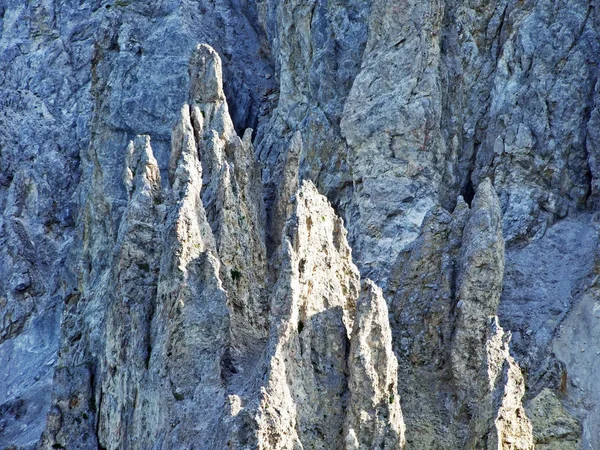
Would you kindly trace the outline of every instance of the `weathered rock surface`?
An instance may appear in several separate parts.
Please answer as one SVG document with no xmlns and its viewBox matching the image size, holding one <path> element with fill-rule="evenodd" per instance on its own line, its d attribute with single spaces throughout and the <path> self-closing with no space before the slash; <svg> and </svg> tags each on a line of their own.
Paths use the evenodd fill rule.
<svg viewBox="0 0 600 450">
<path fill-rule="evenodd" d="M 436 204 L 444 171 L 445 147 L 440 130 L 441 102 L 441 85 L 439 79 L 441 23 L 443 16 L 443 1 L 398 3 L 386 0 L 376 0 L 372 3 L 369 24 L 369 34 L 360 71 L 356 77 L 344 108 L 341 124 L 342 132 L 349 146 L 349 161 L 352 168 L 354 188 L 350 211 L 353 223 L 360 223 L 352 240 L 367 273 L 374 272 L 377 280 L 383 279 L 401 248 L 416 238 L 425 214 Z M 383 261 L 378 255 L 383 253 L 389 255 Z"/>
<path fill-rule="evenodd" d="M 453 378 L 459 391 L 470 397 L 469 387 L 477 376 L 486 350 L 482 343 L 486 342 L 487 318 L 496 314 L 500 298 L 504 271 L 504 242 L 502 234 L 501 212 L 498 198 L 489 180 L 484 180 L 477 189 L 463 234 L 463 242 L 459 259 L 456 299 L 456 322 L 450 346 L 450 356 Z"/>
<path fill-rule="evenodd" d="M 296 448 L 399 449 L 404 447 L 404 426 L 397 389 L 396 358 L 392 350 L 387 307 L 380 291 L 371 281 L 364 281 L 361 289 L 358 271 L 351 259 L 351 251 L 346 241 L 346 231 L 325 197 L 319 195 L 312 183 L 304 182 L 296 197 L 294 214 L 286 226 L 281 251 L 281 270 L 272 302 L 272 322 L 268 364 L 267 383 L 263 391 L 259 413 L 259 448 L 288 449 Z"/>
<path fill-rule="evenodd" d="M 396 449 L 404 446 L 404 426 L 400 404 L 400 399 L 397 394 L 397 362 L 392 350 L 392 341 L 388 318 L 388 310 L 380 289 L 371 280 L 366 280 L 363 284 L 361 295 L 357 302 L 355 322 L 351 340 L 349 363 L 349 411 L 346 423 L 346 449 L 377 448 Z"/>
<path fill-rule="evenodd" d="M 241 140 L 235 132 L 223 94 L 220 58 L 210 46 L 198 45 L 190 60 L 190 95 L 173 130 L 166 185 L 162 181 L 149 136 L 138 136 L 127 146 L 122 180 L 127 197 L 115 237 L 106 225 L 109 196 L 91 182 L 81 243 L 90 259 L 83 269 L 82 293 L 68 300 L 58 368 L 55 372 L 50 413 L 41 442 L 42 448 L 177 448 L 181 447 L 222 448 L 292 448 L 296 445 L 318 448 L 344 448 L 348 436 L 353 436 L 353 448 L 403 448 L 404 431 L 397 387 L 396 361 L 385 301 L 375 284 L 367 283 L 359 300 L 360 276 L 352 260 L 343 222 L 310 182 L 295 190 L 293 162 L 288 169 L 289 190 L 295 193 L 281 212 L 289 218 L 282 233 L 283 241 L 273 263 L 280 264 L 277 283 L 268 285 L 263 198 L 249 132 Z M 95 248 L 114 239 L 110 261 L 98 261 L 90 258 Z M 359 388 L 366 379 L 371 387 L 367 392 Z M 101 176 L 101 166 L 95 164 L 93 176 Z M 369 339 L 369 352 L 359 343 Z"/>
<path fill-rule="evenodd" d="M 402 395 L 407 427 L 407 443 L 413 448 L 533 448 L 532 431 L 521 402 L 525 389 L 522 373 L 509 353 L 508 342 L 494 317 L 498 308 L 504 270 L 504 244 L 499 201 L 489 180 L 484 180 L 478 187 L 470 209 L 460 197 L 452 215 L 441 209 L 431 213 L 426 217 L 420 237 L 400 256 L 402 269 L 391 277 L 393 327 L 399 331 L 394 344 L 400 361 L 399 379 L 404 381 Z"/>
<path fill-rule="evenodd" d="M 0 1 L 0 448 L 269 448 L 274 441 L 282 448 L 397 448 L 406 440 L 408 448 L 531 448 L 600 449 L 599 383 L 597 379 L 598 221 L 600 157 L 598 6 L 594 0 L 557 1 L 333 0 L 178 0 L 66 2 L 62 0 Z"/>
<path fill-rule="evenodd" d="M 521 401 L 525 392 L 525 388 L 523 376 L 519 367 L 509 353 L 509 347 L 510 335 L 506 335 L 503 329 L 499 326 L 497 316 L 489 319 L 487 334 L 485 362 L 483 373 L 477 379 L 480 389 L 480 398 L 478 403 L 474 422 L 471 426 L 468 448 L 505 449 L 503 448 L 530 450 L 534 449 L 534 438 L 532 432 L 532 426 L 526 414 Z"/>
<path fill-rule="evenodd" d="M 555 394 L 548 389 L 545 389 L 530 402 L 527 413 L 531 420 L 533 428 L 535 445 L 537 449 L 547 450 L 556 449 L 578 449 L 582 447 L 581 438 L 581 425 L 565 409 Z"/>
<path fill-rule="evenodd" d="M 123 179 L 130 197 L 123 221 L 120 226 L 117 241 L 119 248 L 118 259 L 115 263 L 114 285 L 116 289 L 108 305 L 105 334 L 105 355 L 102 359 L 101 393 L 102 399 L 99 405 L 99 416 L 104 418 L 98 430 L 99 442 L 105 447 L 126 447 L 127 435 L 131 433 L 137 398 L 142 387 L 143 378 L 151 355 L 150 319 L 154 313 L 154 300 L 156 296 L 160 256 L 159 235 L 160 226 L 165 210 L 161 208 L 162 198 L 160 173 L 147 136 L 140 136 L 129 144 L 126 156 L 126 167 Z"/>
<path fill-rule="evenodd" d="M 582 418 L 583 427 L 582 434 L 582 448 L 596 448 L 600 435 L 600 428 L 598 424 L 598 405 L 599 399 L 597 389 L 598 351 L 595 347 L 595 343 L 600 333 L 598 321 L 600 315 L 598 303 L 598 281 L 599 267 L 597 257 L 591 275 L 580 287 L 581 291 L 577 297 L 577 301 L 562 323 L 553 341 L 552 348 L 557 358 L 565 365 L 561 376 L 563 394 L 567 394 L 569 408 Z"/>
</svg>

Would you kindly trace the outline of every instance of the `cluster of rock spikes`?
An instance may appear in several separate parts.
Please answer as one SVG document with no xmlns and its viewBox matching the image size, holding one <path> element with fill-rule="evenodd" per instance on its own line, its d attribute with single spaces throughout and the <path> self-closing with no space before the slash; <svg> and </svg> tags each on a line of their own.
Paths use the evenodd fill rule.
<svg viewBox="0 0 600 450">
<path fill-rule="evenodd" d="M 128 198 L 114 237 L 115 248 L 108 260 L 91 259 L 82 278 L 80 291 L 69 300 L 53 387 L 52 404 L 40 448 L 148 449 L 153 448 L 245 449 L 343 449 L 350 450 L 420 448 L 533 449 L 532 428 L 523 408 L 524 383 L 522 373 L 509 352 L 510 334 L 504 333 L 496 316 L 504 269 L 504 245 L 499 201 L 489 180 L 484 180 L 478 187 L 470 208 L 460 197 L 453 215 L 439 208 L 426 215 L 422 233 L 390 278 L 390 298 L 384 299 L 381 289 L 372 280 L 362 279 L 353 261 L 343 221 L 311 182 L 299 179 L 297 154 L 289 152 L 279 192 L 267 219 L 260 175 L 249 130 L 240 138 L 234 129 L 223 90 L 220 58 L 210 46 L 198 44 L 189 63 L 190 92 L 173 132 L 168 174 L 160 171 L 148 136 L 138 136 L 127 146 L 123 182 Z M 83 249 L 92 254 L 106 238 L 101 189 L 91 193 L 84 212 Z M 423 301 L 423 279 L 441 284 L 446 295 Z M 405 403 L 416 417 L 405 425 L 402 409 Z M 451 272 L 456 274 L 456 286 L 450 286 Z M 269 251 L 269 240 L 277 244 Z"/>
</svg>

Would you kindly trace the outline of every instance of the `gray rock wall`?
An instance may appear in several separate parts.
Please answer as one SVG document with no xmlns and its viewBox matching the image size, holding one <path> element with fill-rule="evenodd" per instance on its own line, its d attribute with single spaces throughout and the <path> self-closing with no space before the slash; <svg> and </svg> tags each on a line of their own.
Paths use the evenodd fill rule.
<svg viewBox="0 0 600 450">
<path fill-rule="evenodd" d="M 529 448 L 600 449 L 599 385 L 596 378 L 598 274 L 598 75 L 600 22 L 595 1 L 297 0 L 175 0 L 4 1 L 0 8 L 0 448 L 208 448 Z"/>
</svg>

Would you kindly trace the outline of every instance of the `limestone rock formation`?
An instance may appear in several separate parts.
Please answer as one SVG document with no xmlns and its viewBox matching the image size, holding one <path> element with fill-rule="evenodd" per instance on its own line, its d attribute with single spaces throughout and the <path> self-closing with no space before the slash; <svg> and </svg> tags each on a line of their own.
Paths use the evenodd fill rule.
<svg viewBox="0 0 600 450">
<path fill-rule="evenodd" d="M 259 448 L 288 449 L 296 448 L 399 449 L 404 446 L 404 426 L 396 384 L 396 358 L 392 350 L 387 307 L 379 289 L 371 281 L 365 281 L 361 291 L 359 274 L 351 259 L 351 251 L 346 241 L 346 231 L 325 197 L 319 195 L 312 183 L 305 181 L 296 195 L 295 210 L 285 229 L 282 249 L 280 275 L 271 305 L 272 319 L 267 379 L 263 392 L 259 412 Z"/>
<path fill-rule="evenodd" d="M 581 448 L 581 427 L 573 417 L 565 410 L 557 396 L 550 389 L 544 389 L 535 399 L 530 402 L 528 414 L 532 422 L 534 433 L 535 444 L 537 449 L 545 450 L 556 449 L 576 449 Z"/>
<path fill-rule="evenodd" d="M 249 131 L 242 140 L 235 132 L 223 94 L 220 58 L 210 46 L 198 45 L 190 60 L 190 95 L 173 130 L 167 185 L 163 181 L 148 136 L 138 136 L 127 145 L 122 181 L 127 197 L 116 236 L 101 228 L 107 219 L 96 210 L 98 199 L 107 204 L 110 199 L 90 184 L 89 218 L 83 231 L 83 247 L 94 248 L 100 239 L 114 240 L 114 258 L 109 261 L 92 261 L 82 290 L 87 299 L 73 298 L 69 322 L 63 322 L 64 346 L 60 354 L 63 369 L 55 373 L 51 414 L 42 438 L 42 448 L 101 446 L 106 449 L 195 446 L 199 443 L 206 448 L 293 448 L 298 445 L 317 448 L 344 448 L 347 434 L 355 437 L 357 448 L 403 448 L 404 430 L 397 388 L 396 362 L 385 301 L 377 287 L 368 282 L 359 301 L 360 277 L 346 239 L 346 230 L 325 197 L 308 181 L 297 191 L 293 179 L 293 163 L 288 169 L 289 197 L 280 212 L 288 217 L 274 262 L 280 265 L 277 283 L 269 285 L 262 192 Z M 371 387 L 366 393 L 360 386 L 367 379 Z M 362 347 L 369 338 L 369 353 Z"/>
<path fill-rule="evenodd" d="M 346 423 L 346 444 L 348 449 L 375 448 L 396 449 L 404 446 L 404 426 L 400 404 L 400 399 L 397 394 L 397 362 L 392 350 L 391 332 L 388 321 L 388 310 L 380 289 L 371 280 L 365 280 L 363 284 L 361 295 L 357 303 L 355 322 L 351 340 L 349 366 L 349 411 Z"/>
<path fill-rule="evenodd" d="M 501 293 L 504 269 L 504 244 L 499 201 L 489 180 L 485 180 L 478 186 L 462 238 L 463 242 L 459 259 L 456 299 L 456 324 L 452 339 L 450 353 L 453 378 L 459 390 L 469 397 L 469 387 L 477 377 L 480 366 L 485 354 L 485 348 L 482 344 L 486 341 L 487 318 L 496 314 Z"/>
<path fill-rule="evenodd" d="M 394 298 L 392 305 L 393 325 L 400 331 L 395 343 L 400 362 L 399 379 L 404 381 L 402 396 L 406 405 L 407 443 L 417 448 L 440 445 L 444 448 L 532 448 L 532 430 L 521 401 L 525 393 L 523 377 L 519 367 L 509 353 L 508 343 L 495 317 L 500 297 L 504 267 L 504 244 L 499 201 L 489 180 L 484 180 L 478 187 L 470 209 L 459 197 L 453 216 L 442 210 L 428 214 L 420 236 L 400 257 L 402 270 L 392 275 L 390 285 Z"/>
<path fill-rule="evenodd" d="M 110 300 L 105 325 L 105 354 L 102 360 L 104 375 L 101 382 L 102 401 L 99 406 L 99 414 L 105 418 L 98 432 L 100 442 L 111 440 L 118 447 L 125 447 L 127 434 L 131 430 L 138 394 L 142 388 L 143 376 L 150 358 L 151 342 L 149 321 L 154 311 L 154 299 L 156 295 L 160 257 L 155 252 L 160 248 L 159 228 L 164 215 L 160 173 L 147 136 L 139 136 L 128 145 L 126 156 L 126 166 L 123 179 L 130 197 L 117 240 L 120 250 L 114 269 L 116 293 Z"/>
<path fill-rule="evenodd" d="M 102 0 L 71 2 L 57 0 L 3 1 L 0 10 L 0 449 L 316 448 L 351 449 L 405 448 L 600 449 L 598 358 L 600 117 L 599 109 L 600 11 L 595 0 L 520 1 L 374 0 Z"/>
<path fill-rule="evenodd" d="M 482 387 L 474 423 L 471 427 L 471 436 L 468 444 L 470 448 L 501 449 L 505 448 L 530 450 L 534 448 L 534 438 L 532 432 L 532 427 L 521 402 L 525 392 L 524 380 L 519 367 L 509 353 L 509 347 L 510 335 L 506 335 L 498 323 L 497 317 L 493 317 L 488 324 L 484 373 L 487 372 L 487 377 L 483 376 L 478 377 L 478 381 Z"/>
</svg>

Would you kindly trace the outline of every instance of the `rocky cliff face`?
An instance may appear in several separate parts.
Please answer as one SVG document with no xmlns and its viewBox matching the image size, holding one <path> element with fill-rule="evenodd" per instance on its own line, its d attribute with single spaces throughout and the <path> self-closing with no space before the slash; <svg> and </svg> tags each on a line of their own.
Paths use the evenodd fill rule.
<svg viewBox="0 0 600 450">
<path fill-rule="evenodd" d="M 10 449 L 56 448 L 343 449 L 600 449 L 599 386 L 596 375 L 599 333 L 598 116 L 599 18 L 595 1 L 340 1 L 296 0 L 96 1 L 73 4 L 57 0 L 9 1 L 0 4 L 0 447 Z"/>
</svg>

